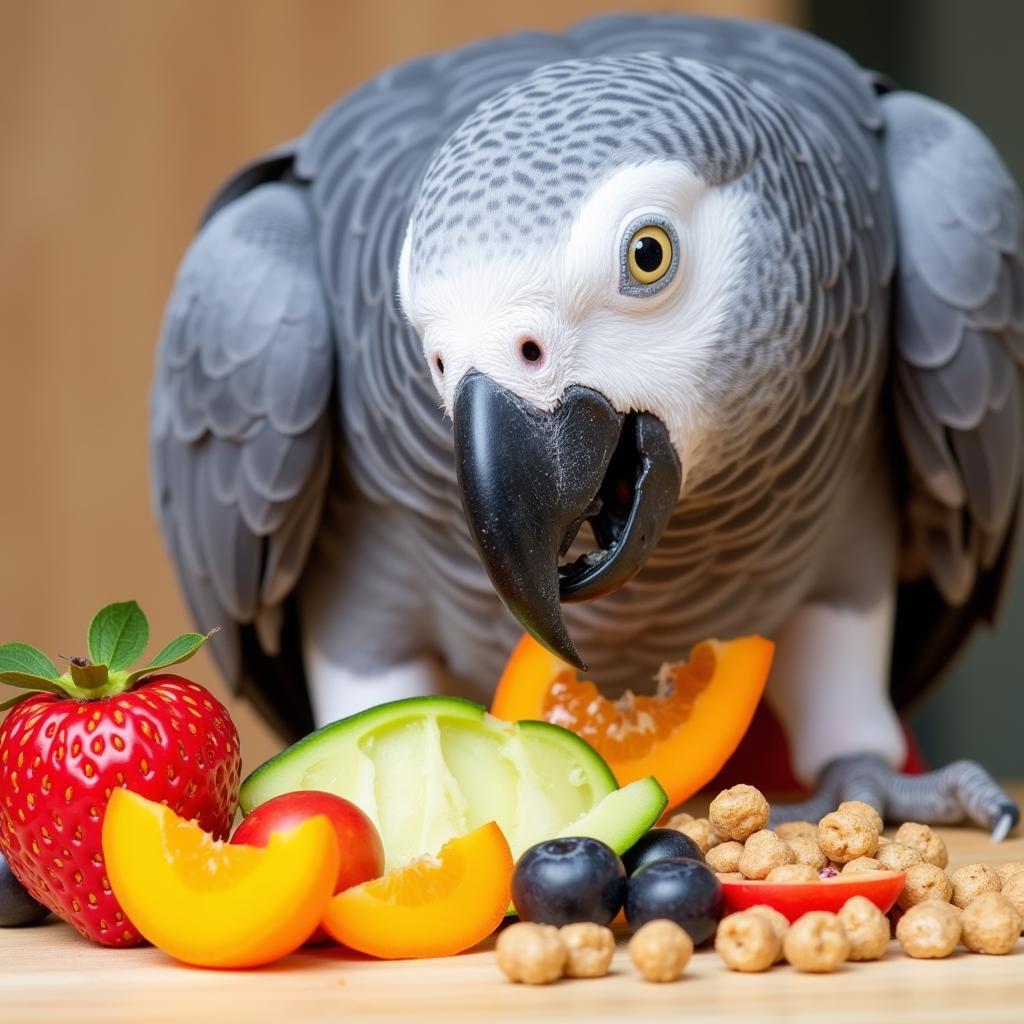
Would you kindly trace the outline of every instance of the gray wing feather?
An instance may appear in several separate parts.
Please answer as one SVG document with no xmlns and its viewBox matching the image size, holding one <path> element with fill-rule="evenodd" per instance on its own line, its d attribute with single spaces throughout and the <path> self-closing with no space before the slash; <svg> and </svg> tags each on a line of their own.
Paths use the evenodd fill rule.
<svg viewBox="0 0 1024 1024">
<path fill-rule="evenodd" d="M 222 626 L 214 648 L 230 681 L 240 682 L 240 628 L 254 625 L 265 648 L 274 654 L 282 604 L 301 576 L 320 517 L 330 464 L 332 418 L 327 410 L 334 382 L 334 356 L 326 302 L 318 273 L 314 222 L 301 186 L 265 183 L 217 208 L 183 260 L 165 319 L 151 398 L 151 438 L 156 508 L 165 538 L 196 620 L 205 628 Z"/>
<path fill-rule="evenodd" d="M 886 157 L 892 186 L 900 249 L 895 310 L 895 407 L 910 470 L 909 514 L 912 545 L 947 601 L 958 605 L 968 601 L 980 575 L 994 565 L 1011 529 L 1020 491 L 1024 445 L 1021 428 L 1022 366 L 1024 359 L 1024 244 L 1024 211 L 1018 190 L 987 138 L 965 118 L 935 101 L 910 93 L 892 93 L 881 100 L 886 128 Z"/>
</svg>

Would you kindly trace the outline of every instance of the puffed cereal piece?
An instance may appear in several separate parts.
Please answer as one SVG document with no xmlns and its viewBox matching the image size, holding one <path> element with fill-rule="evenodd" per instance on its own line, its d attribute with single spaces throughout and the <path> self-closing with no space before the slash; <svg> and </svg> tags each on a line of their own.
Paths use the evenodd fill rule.
<svg viewBox="0 0 1024 1024">
<path fill-rule="evenodd" d="M 885 953 L 890 937 L 890 927 L 889 920 L 874 903 L 862 896 L 855 896 L 848 899 L 839 912 L 838 916 L 846 931 L 850 944 L 850 951 L 848 959 L 855 961 L 866 961 L 879 959 Z"/>
<path fill-rule="evenodd" d="M 715 948 L 730 970 L 751 973 L 767 970 L 779 958 L 780 940 L 770 921 L 762 915 L 748 912 L 739 912 L 727 916 L 719 922 L 715 937 Z"/>
<path fill-rule="evenodd" d="M 997 872 L 988 865 L 980 863 L 972 863 L 957 868 L 950 877 L 952 888 L 951 901 L 956 907 L 964 908 L 978 896 L 986 892 L 999 892 L 1002 886 Z"/>
<path fill-rule="evenodd" d="M 793 863 L 778 866 L 772 869 L 764 880 L 768 882 L 778 884 L 803 884 L 820 882 L 820 877 L 818 871 L 809 865 Z"/>
<path fill-rule="evenodd" d="M 764 904 L 759 904 L 747 909 L 746 913 L 758 914 L 768 921 L 775 932 L 778 940 L 778 945 L 777 961 L 784 959 L 783 948 L 783 943 L 790 926 L 788 918 L 775 908 Z"/>
<path fill-rule="evenodd" d="M 699 818 L 674 826 L 670 826 L 674 818 L 669 821 L 669 826 L 694 840 L 704 854 L 721 843 L 720 837 L 716 834 L 707 818 Z"/>
<path fill-rule="evenodd" d="M 865 896 L 851 896 L 843 905 L 839 912 L 839 919 L 846 930 L 847 937 L 850 941 L 850 954 L 848 958 L 854 961 L 870 961 L 884 956 L 890 940 L 889 918 Z"/>
<path fill-rule="evenodd" d="M 930 899 L 935 899 L 948 903 L 952 895 L 952 883 L 944 871 L 935 865 L 924 861 L 921 863 L 912 865 L 907 869 L 905 885 L 897 901 L 900 907 L 905 910 L 915 905 Z"/>
<path fill-rule="evenodd" d="M 808 865 L 817 870 L 828 866 L 828 860 L 817 841 L 817 829 L 815 828 L 814 836 L 802 835 L 793 836 L 785 840 L 794 854 L 795 863 Z"/>
<path fill-rule="evenodd" d="M 680 977 L 693 954 L 693 943 L 688 933 L 674 922 L 663 919 L 656 919 L 648 922 L 635 932 L 628 944 L 628 952 L 635 966 L 646 980 L 661 983 L 675 981 Z"/>
<path fill-rule="evenodd" d="M 894 841 L 883 834 L 879 834 L 879 848 L 881 849 L 885 845 L 890 844 Z"/>
<path fill-rule="evenodd" d="M 813 973 L 827 973 L 835 970 L 848 958 L 850 951 L 850 942 L 843 925 L 837 915 L 824 911 L 812 911 L 805 914 L 790 926 L 784 941 L 784 952 L 786 960 L 798 970 Z"/>
<path fill-rule="evenodd" d="M 862 874 L 884 870 L 879 860 L 873 857 L 858 857 L 842 866 L 840 873 L 845 875 Z"/>
<path fill-rule="evenodd" d="M 732 872 L 715 872 L 718 879 L 723 882 L 728 881 L 746 881 L 745 875 L 738 871 Z"/>
<path fill-rule="evenodd" d="M 901 871 L 907 871 L 912 865 L 924 862 L 922 856 L 916 849 L 897 842 L 891 842 L 879 847 L 875 857 L 884 870 Z"/>
<path fill-rule="evenodd" d="M 1021 934 L 1022 918 L 1013 902 L 1004 895 L 993 891 L 986 891 L 975 897 L 963 910 L 961 917 L 962 934 L 961 939 L 965 947 L 973 952 L 995 955 L 1004 955 L 1013 951 Z"/>
<path fill-rule="evenodd" d="M 518 922 L 504 929 L 499 935 L 495 947 L 498 966 L 511 981 L 534 985 L 550 983 L 562 977 L 568 954 L 558 929 L 551 925 L 523 922 Z"/>
<path fill-rule="evenodd" d="M 1016 908 L 1024 919 L 1024 871 L 1010 875 L 1003 885 L 1001 892 Z"/>
<path fill-rule="evenodd" d="M 1010 861 L 994 866 L 997 873 L 1003 886 L 1016 874 L 1024 872 L 1024 861 Z"/>
<path fill-rule="evenodd" d="M 942 838 L 927 825 L 913 822 L 907 822 L 900 825 L 894 837 L 894 841 L 911 847 L 917 850 L 925 862 L 944 869 L 948 863 L 948 851 Z"/>
<path fill-rule="evenodd" d="M 747 839 L 739 861 L 739 869 L 746 879 L 764 879 L 773 868 L 795 862 L 795 857 L 790 847 L 771 830 L 757 831 Z"/>
<path fill-rule="evenodd" d="M 835 811 L 825 816 L 819 823 L 819 845 L 830 860 L 844 864 L 859 857 L 872 857 L 878 849 L 878 833 L 860 813 L 849 811 Z"/>
<path fill-rule="evenodd" d="M 869 804 L 862 801 L 851 800 L 844 801 L 838 806 L 837 811 L 843 812 L 848 811 L 859 814 L 867 820 L 876 833 L 880 834 L 884 826 L 883 819 L 877 810 Z"/>
<path fill-rule="evenodd" d="M 673 815 L 667 822 L 665 827 L 679 830 L 680 826 L 691 822 L 695 820 L 694 815 L 681 811 Z"/>
<path fill-rule="evenodd" d="M 614 955 L 615 941 L 612 931 L 608 928 L 592 922 L 578 922 L 560 927 L 559 933 L 567 951 L 567 958 L 564 972 L 567 977 L 580 978 L 594 978 L 606 975 Z"/>
<path fill-rule="evenodd" d="M 959 912 L 947 902 L 934 899 L 927 899 L 910 907 L 899 919 L 895 930 L 897 939 L 906 953 L 913 958 L 941 959 L 950 955 L 960 940 L 961 924 Z"/>
<path fill-rule="evenodd" d="M 780 823 L 775 829 L 777 835 L 787 841 L 799 837 L 804 837 L 812 839 L 817 843 L 817 836 L 818 832 L 817 825 L 807 821 L 793 821 Z"/>
<path fill-rule="evenodd" d="M 744 841 L 753 834 L 764 829 L 768 822 L 770 814 L 770 808 L 768 802 L 760 791 L 753 786 L 740 784 L 720 792 L 711 802 L 709 810 L 709 820 L 716 834 L 726 840 Z"/>
<path fill-rule="evenodd" d="M 743 850 L 743 844 L 734 840 L 730 840 L 721 843 L 706 852 L 706 862 L 714 871 L 724 873 L 738 871 L 739 860 Z"/>
</svg>

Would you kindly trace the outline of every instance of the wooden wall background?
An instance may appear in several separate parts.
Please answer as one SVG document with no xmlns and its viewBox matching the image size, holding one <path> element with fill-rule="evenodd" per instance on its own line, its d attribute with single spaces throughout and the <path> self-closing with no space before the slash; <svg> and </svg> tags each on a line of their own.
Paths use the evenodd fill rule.
<svg viewBox="0 0 1024 1024">
<path fill-rule="evenodd" d="M 0 0 L 0 566 L 0 639 L 30 641 L 53 655 L 81 653 L 89 616 L 103 603 L 135 597 L 149 613 L 156 643 L 190 626 L 150 511 L 147 459 L 147 393 L 158 326 L 176 267 L 207 196 L 230 171 L 251 156 L 298 133 L 329 102 L 376 71 L 405 58 L 518 28 L 561 28 L 589 14 L 618 9 L 686 9 L 794 20 L 801 0 L 741 0 L 674 3 L 669 0 L 518 0 L 508 5 L 479 0 L 374 0 L 370 3 L 312 0 Z M 275 741 L 246 707 L 236 709 L 247 764 L 252 767 L 275 749 Z M 213 664 L 203 660 L 193 670 L 197 680 L 214 680 Z"/>
</svg>

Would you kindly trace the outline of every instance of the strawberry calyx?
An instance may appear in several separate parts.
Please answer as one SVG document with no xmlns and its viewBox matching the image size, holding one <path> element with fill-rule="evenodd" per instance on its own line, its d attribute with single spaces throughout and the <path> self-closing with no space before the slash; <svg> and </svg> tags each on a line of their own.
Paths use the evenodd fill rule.
<svg viewBox="0 0 1024 1024">
<path fill-rule="evenodd" d="M 132 668 L 149 643 L 149 625 L 144 613 L 135 601 L 110 604 L 99 611 L 90 624 L 88 638 L 89 657 L 68 658 L 68 670 L 62 674 L 45 654 L 30 645 L 18 643 L 0 644 L 0 682 L 24 691 L 0 704 L 0 712 L 36 693 L 48 693 L 83 701 L 104 699 L 127 691 L 145 677 L 191 658 L 216 631 L 212 630 L 207 634 L 185 633 L 172 640 L 147 663 L 139 668 Z"/>
</svg>

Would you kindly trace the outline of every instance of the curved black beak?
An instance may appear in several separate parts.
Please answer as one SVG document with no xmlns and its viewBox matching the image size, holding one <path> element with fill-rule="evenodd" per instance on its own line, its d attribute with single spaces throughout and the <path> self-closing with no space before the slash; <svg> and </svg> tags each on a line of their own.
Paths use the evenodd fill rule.
<svg viewBox="0 0 1024 1024">
<path fill-rule="evenodd" d="M 456 389 L 453 413 L 456 460 L 463 505 L 474 542 L 498 595 L 527 631 L 564 661 L 586 669 L 564 623 L 560 602 L 591 600 L 618 588 L 639 570 L 656 544 L 678 500 L 682 470 L 665 426 L 650 413 L 622 415 L 600 393 L 582 386 L 570 386 L 553 412 L 542 412 L 479 372 L 469 371 Z M 559 564 L 585 520 L 590 522 L 600 548 L 561 568 Z"/>
</svg>

